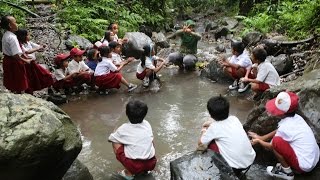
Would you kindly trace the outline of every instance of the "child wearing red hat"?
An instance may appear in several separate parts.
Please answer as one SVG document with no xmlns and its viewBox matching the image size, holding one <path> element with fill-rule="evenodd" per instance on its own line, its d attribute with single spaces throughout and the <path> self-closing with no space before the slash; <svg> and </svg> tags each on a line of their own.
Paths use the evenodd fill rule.
<svg viewBox="0 0 320 180">
<path fill-rule="evenodd" d="M 319 146 L 318 146 L 314 135 L 311 129 L 302 117 L 295 113 L 298 108 L 299 98 L 294 92 L 280 92 L 275 99 L 269 100 L 266 104 L 266 109 L 273 117 L 274 115 L 282 119 L 278 124 L 278 129 L 270 133 L 263 136 L 260 136 L 250 131 L 248 135 L 252 137 L 252 144 L 259 144 L 268 149 L 272 150 L 280 163 L 277 163 L 276 166 L 267 166 L 267 173 L 271 176 L 290 180 L 295 178 L 292 169 L 299 173 L 310 172 L 315 167 L 319 160 Z M 271 143 L 265 142 L 272 139 Z"/>
</svg>

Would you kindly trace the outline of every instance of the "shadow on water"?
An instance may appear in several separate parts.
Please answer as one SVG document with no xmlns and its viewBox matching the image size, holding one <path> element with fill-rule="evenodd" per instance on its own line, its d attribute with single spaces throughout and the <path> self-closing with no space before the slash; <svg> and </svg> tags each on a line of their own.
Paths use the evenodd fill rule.
<svg viewBox="0 0 320 180">
<path fill-rule="evenodd" d="M 244 98 L 238 98 L 235 96 L 227 96 L 227 86 L 214 83 L 206 79 L 199 78 L 198 72 L 182 72 L 175 68 L 166 68 L 161 71 L 161 79 L 162 83 L 161 90 L 156 93 L 147 92 L 141 93 L 134 92 L 129 94 L 125 92 L 125 88 L 123 87 L 116 91 L 112 91 L 109 95 L 103 96 L 95 94 L 83 95 L 79 97 L 74 97 L 75 100 L 61 106 L 64 111 L 70 115 L 81 131 L 83 140 L 83 148 L 79 156 L 79 158 L 89 169 L 96 180 L 109 179 L 114 179 L 114 173 L 123 169 L 122 165 L 117 161 L 113 153 L 112 146 L 107 140 L 108 136 L 116 128 L 127 121 L 125 113 L 125 105 L 129 100 L 134 98 L 142 100 L 148 104 L 149 110 L 146 118 L 150 123 L 153 129 L 154 136 L 154 140 L 158 162 L 156 169 L 151 175 L 139 179 L 170 179 L 169 162 L 179 157 L 188 152 L 195 150 L 201 126 L 203 122 L 210 118 L 206 110 L 206 105 L 207 101 L 210 97 L 219 95 L 226 96 L 230 101 L 231 106 L 230 113 L 237 116 L 243 123 L 254 103 L 248 101 Z M 135 78 L 134 64 L 130 66 L 124 72 L 124 77 L 130 81 L 138 84 L 142 83 Z"/>
</svg>

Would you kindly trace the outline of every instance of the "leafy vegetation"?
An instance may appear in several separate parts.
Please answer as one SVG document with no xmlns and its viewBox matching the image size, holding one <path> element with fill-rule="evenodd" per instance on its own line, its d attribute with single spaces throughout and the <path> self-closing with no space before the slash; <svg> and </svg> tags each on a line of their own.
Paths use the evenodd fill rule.
<svg viewBox="0 0 320 180">
<path fill-rule="evenodd" d="M 26 13 L 5 3 L 0 1 L 0 17 L 4 16 L 5 15 L 14 15 L 17 20 L 17 21 L 20 26 L 24 26 L 26 22 L 25 17 L 26 17 Z M 12 0 L 9 2 L 17 4 L 23 7 L 26 5 L 20 0 Z"/>
</svg>

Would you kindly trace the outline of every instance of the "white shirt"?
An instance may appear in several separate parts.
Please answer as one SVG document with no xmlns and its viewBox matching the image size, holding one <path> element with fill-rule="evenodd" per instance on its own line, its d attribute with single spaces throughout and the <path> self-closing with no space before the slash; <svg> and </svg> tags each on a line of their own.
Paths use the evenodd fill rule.
<svg viewBox="0 0 320 180">
<path fill-rule="evenodd" d="M 270 62 L 266 61 L 259 64 L 258 69 L 256 80 L 263 82 L 269 85 L 270 87 L 280 85 L 280 78 L 278 73 L 274 67 Z"/>
<path fill-rule="evenodd" d="M 102 61 L 100 62 L 98 62 L 97 66 L 94 73 L 94 76 L 99 76 L 107 74 L 109 74 L 111 70 L 113 72 L 117 70 L 117 67 L 112 63 L 112 59 L 104 57 L 102 57 Z"/>
<path fill-rule="evenodd" d="M 56 69 L 54 72 L 54 75 L 57 81 L 59 81 L 65 78 L 69 73 L 68 69 L 67 67 L 64 71 L 61 67 L 60 69 Z"/>
<path fill-rule="evenodd" d="M 299 167 L 306 172 L 310 172 L 316 165 L 319 160 L 319 147 L 317 143 L 313 133 L 311 129 L 302 117 L 296 114 L 294 117 L 287 117 L 281 120 L 278 124 L 278 128 L 275 136 L 278 136 L 288 142 L 293 149 L 297 157 L 299 163 Z"/>
<path fill-rule="evenodd" d="M 16 35 L 10 31 L 6 31 L 3 36 L 2 39 L 2 50 L 3 54 L 9 56 L 13 56 L 19 54 L 17 55 L 22 55 L 23 53 L 19 43 Z"/>
<path fill-rule="evenodd" d="M 249 140 L 245 131 L 244 130 L 242 125 L 237 117 L 233 116 L 229 116 L 227 119 L 220 121 L 214 121 L 202 136 L 200 140 L 202 144 L 207 145 L 214 139 L 218 147 L 221 154 L 230 166 L 238 169 L 242 168 L 246 168 L 253 163 L 255 158 L 256 154 Z"/>
<path fill-rule="evenodd" d="M 250 60 L 249 53 L 245 50 L 244 49 L 243 53 L 238 56 L 233 55 L 229 60 L 230 63 L 239 65 L 241 67 L 248 69 L 252 66 L 252 61 Z"/>
<path fill-rule="evenodd" d="M 39 48 L 41 46 L 37 44 L 29 41 L 26 43 L 22 44 L 22 48 L 23 52 L 25 52 L 31 50 L 35 48 Z M 28 57 L 33 59 L 34 60 L 36 59 L 35 52 L 32 53 L 26 55 L 28 56 Z"/>
<path fill-rule="evenodd" d="M 146 57 L 145 64 L 145 65 L 143 68 L 141 65 L 141 60 L 137 67 L 137 73 L 141 74 L 146 68 L 151 69 L 155 69 L 155 67 L 153 63 L 153 61 L 157 59 L 159 57 L 153 56 L 152 58 L 148 57 Z"/>
<path fill-rule="evenodd" d="M 85 71 L 89 70 L 91 73 L 91 69 L 86 65 L 84 61 L 82 61 L 78 62 L 73 59 L 70 63 L 69 61 L 68 67 L 70 74 L 77 73 L 75 72 Z"/>
<path fill-rule="evenodd" d="M 120 65 L 122 63 L 122 59 L 120 55 L 114 52 L 111 53 L 112 57 L 112 60 L 115 65 Z"/>
<path fill-rule="evenodd" d="M 117 143 L 120 143 L 124 145 L 124 152 L 126 157 L 132 159 L 150 159 L 154 157 L 155 155 L 155 149 L 153 145 L 153 135 L 151 126 L 148 121 L 144 120 L 142 121 L 144 122 L 136 124 L 126 123 L 120 126 L 114 133 L 110 134 L 109 138 L 109 142 L 110 141 Z"/>
</svg>

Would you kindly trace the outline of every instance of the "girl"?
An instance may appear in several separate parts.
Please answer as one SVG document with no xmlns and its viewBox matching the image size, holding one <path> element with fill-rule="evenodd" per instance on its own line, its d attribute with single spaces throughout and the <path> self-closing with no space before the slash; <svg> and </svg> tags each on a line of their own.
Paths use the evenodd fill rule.
<svg viewBox="0 0 320 180">
<path fill-rule="evenodd" d="M 30 39 L 30 35 L 27 30 L 23 29 L 19 29 L 16 33 L 17 37 L 18 40 L 23 53 L 26 58 L 30 58 L 32 60 L 29 64 L 25 64 L 25 67 L 27 75 L 29 88 L 25 91 L 28 93 L 33 94 L 33 91 L 41 90 L 41 89 L 49 87 L 53 84 L 53 79 L 51 73 L 47 70 L 35 62 L 35 56 L 34 52 L 36 51 L 43 50 L 44 47 L 36 44 L 29 41 Z M 36 46 L 32 46 L 33 43 Z"/>
<path fill-rule="evenodd" d="M 1 19 L 1 27 L 6 30 L 2 38 L 2 51 L 4 55 L 3 64 L 3 83 L 5 87 L 9 90 L 14 93 L 23 93 L 24 91 L 32 93 L 25 64 L 30 64 L 32 60 L 31 58 L 27 58 L 23 56 L 22 57 L 23 53 L 16 35 L 14 34 L 18 29 L 17 25 L 16 20 L 13 16 L 3 16 Z M 51 83 L 53 80 L 51 77 Z M 34 78 L 32 81 L 36 81 Z"/>
<path fill-rule="evenodd" d="M 106 31 L 104 36 L 102 40 L 101 38 L 101 41 L 102 45 L 108 46 L 110 42 L 114 41 L 114 33 L 112 31 L 108 30 L 109 31 Z"/>
<path fill-rule="evenodd" d="M 121 73 L 119 72 L 122 68 L 124 66 L 129 63 L 125 62 L 123 63 L 118 67 L 117 67 L 112 63 L 112 59 L 110 57 L 110 50 L 108 46 L 104 46 L 99 49 L 102 59 L 99 59 L 99 61 L 94 74 L 95 78 L 95 83 L 99 88 L 100 92 L 102 92 L 106 90 L 106 89 L 115 88 L 120 88 L 120 83 L 121 83 L 128 87 L 128 92 L 130 92 L 136 88 L 137 86 L 133 84 L 129 83 L 123 78 Z"/>
<path fill-rule="evenodd" d="M 114 41 L 116 41 L 121 44 L 129 42 L 128 41 L 128 39 L 127 38 L 121 39 L 119 39 L 118 35 L 117 35 L 119 31 L 119 27 L 117 23 L 114 22 L 109 25 L 107 30 L 111 31 L 114 35 L 113 40 Z"/>
<path fill-rule="evenodd" d="M 142 57 L 140 58 L 141 62 L 139 63 L 137 68 L 136 77 L 141 80 L 143 80 L 143 86 L 147 87 L 149 86 L 150 78 L 151 76 L 152 80 L 155 78 L 156 78 L 156 73 L 162 68 L 165 63 L 164 59 L 159 58 L 153 55 L 155 55 L 154 47 L 153 49 L 152 45 L 145 45 L 143 48 L 144 51 Z M 156 60 L 162 61 L 161 62 L 157 67 L 157 62 Z"/>
<path fill-rule="evenodd" d="M 87 61 L 86 63 L 89 68 L 93 71 L 95 71 L 98 61 L 99 55 L 99 53 L 97 49 L 91 48 L 93 49 L 88 50 L 87 55 Z"/>
<path fill-rule="evenodd" d="M 122 62 L 127 61 L 129 63 L 133 61 L 134 59 L 134 57 L 130 57 L 126 60 L 122 59 L 121 56 L 121 52 L 122 54 L 121 50 L 122 48 L 121 44 L 115 41 L 109 43 L 109 47 L 111 52 L 111 58 L 113 62 L 113 64 L 114 64 L 118 67 L 120 66 Z"/>
</svg>

